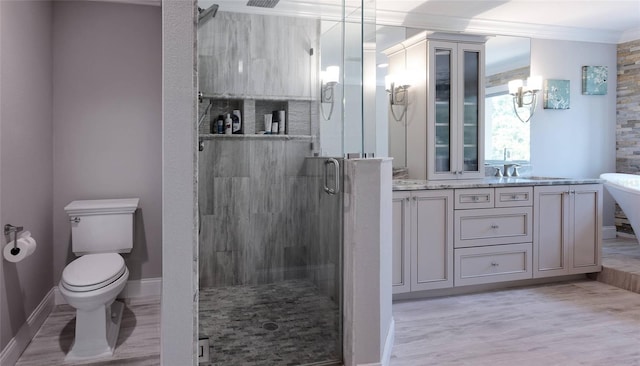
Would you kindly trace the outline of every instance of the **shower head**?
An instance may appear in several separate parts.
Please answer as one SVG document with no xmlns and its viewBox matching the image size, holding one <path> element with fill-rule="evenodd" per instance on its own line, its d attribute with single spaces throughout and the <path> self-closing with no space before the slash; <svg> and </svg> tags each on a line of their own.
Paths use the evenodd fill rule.
<svg viewBox="0 0 640 366">
<path fill-rule="evenodd" d="M 216 15 L 219 5 L 218 4 L 214 4 L 207 8 L 206 10 L 199 7 L 198 8 L 199 15 L 198 18 L 198 22 L 206 21 L 212 18 Z"/>
</svg>

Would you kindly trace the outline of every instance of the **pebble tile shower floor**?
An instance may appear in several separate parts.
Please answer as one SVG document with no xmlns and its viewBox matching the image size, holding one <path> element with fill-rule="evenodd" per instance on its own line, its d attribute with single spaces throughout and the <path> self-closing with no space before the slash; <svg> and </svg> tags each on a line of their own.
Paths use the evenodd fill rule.
<svg viewBox="0 0 640 366">
<path fill-rule="evenodd" d="M 339 351 L 341 342 L 339 338 L 339 309 L 334 301 L 320 294 L 312 282 L 301 280 L 291 280 L 271 284 L 200 289 L 199 300 L 199 335 L 210 338 L 210 361 L 199 363 L 207 366 L 230 365 L 256 366 L 289 365 L 303 365 L 329 361 L 327 364 L 341 364 Z"/>
</svg>

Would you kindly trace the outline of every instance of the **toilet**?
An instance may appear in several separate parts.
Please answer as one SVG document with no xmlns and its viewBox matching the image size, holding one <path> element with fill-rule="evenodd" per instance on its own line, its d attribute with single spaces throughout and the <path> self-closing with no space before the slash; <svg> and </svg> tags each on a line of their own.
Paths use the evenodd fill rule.
<svg viewBox="0 0 640 366">
<path fill-rule="evenodd" d="M 138 198 L 128 199 L 80 200 L 71 202 L 64 208 L 70 218 L 72 250 L 78 258 L 74 260 L 65 267 L 58 287 L 61 294 L 70 306 L 76 309 L 75 340 L 65 359 L 71 361 L 112 356 L 117 339 L 124 305 L 114 300 L 124 288 L 129 276 L 129 272 L 120 253 L 128 253 L 132 251 L 134 236 L 134 214 L 139 202 Z"/>
</svg>

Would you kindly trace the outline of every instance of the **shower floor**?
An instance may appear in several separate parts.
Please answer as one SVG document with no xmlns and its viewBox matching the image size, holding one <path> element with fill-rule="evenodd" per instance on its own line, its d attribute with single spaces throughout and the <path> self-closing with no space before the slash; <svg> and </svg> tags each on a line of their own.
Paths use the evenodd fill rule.
<svg viewBox="0 0 640 366">
<path fill-rule="evenodd" d="M 210 361 L 199 363 L 206 366 L 229 365 L 257 366 L 262 365 L 300 365 L 313 364 L 326 361 L 341 361 L 339 338 L 339 310 L 336 304 L 329 298 L 320 294 L 312 282 L 301 280 L 289 280 L 271 284 L 250 286 L 237 286 L 201 289 L 199 293 L 199 337 L 210 337 Z M 330 364 L 342 364 L 335 362 Z"/>
</svg>

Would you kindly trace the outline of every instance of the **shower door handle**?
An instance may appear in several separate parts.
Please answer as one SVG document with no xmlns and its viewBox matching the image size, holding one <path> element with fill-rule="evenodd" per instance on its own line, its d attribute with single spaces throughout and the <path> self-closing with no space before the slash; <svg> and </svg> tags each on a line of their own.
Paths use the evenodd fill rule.
<svg viewBox="0 0 640 366">
<path fill-rule="evenodd" d="M 330 158 L 324 161 L 324 191 L 329 194 L 334 195 L 339 193 L 340 188 L 339 181 L 340 183 L 339 176 L 340 172 L 339 163 L 335 158 Z M 329 189 L 328 183 L 328 165 L 334 165 L 334 187 Z"/>
</svg>

